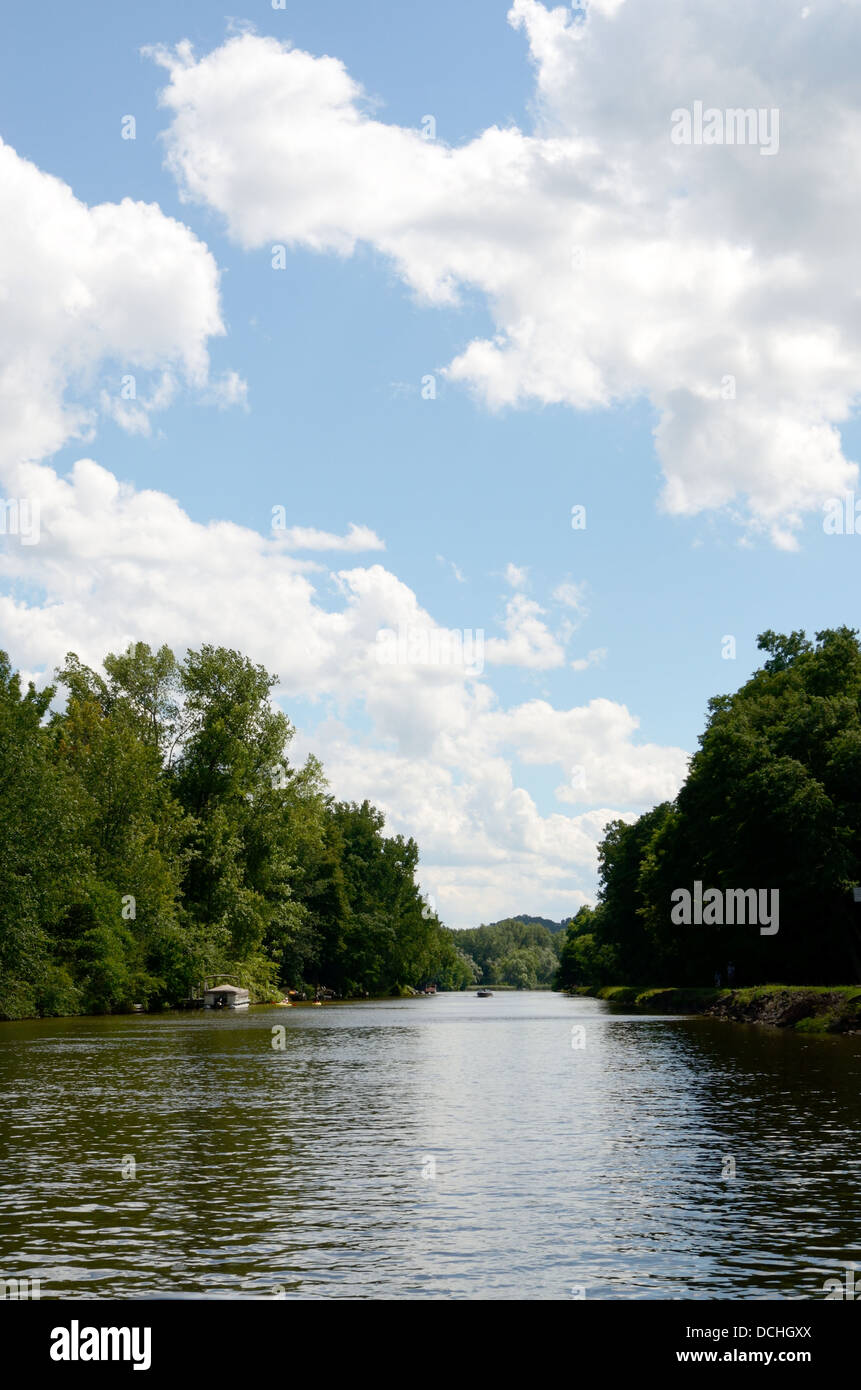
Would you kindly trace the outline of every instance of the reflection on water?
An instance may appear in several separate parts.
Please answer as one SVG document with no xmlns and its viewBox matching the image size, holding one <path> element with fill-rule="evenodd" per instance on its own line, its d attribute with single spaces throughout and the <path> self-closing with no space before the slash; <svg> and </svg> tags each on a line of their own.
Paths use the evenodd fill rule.
<svg viewBox="0 0 861 1390">
<path fill-rule="evenodd" d="M 705 1020 L 632 1016 L 596 1001 L 540 993 L 498 994 L 485 1001 L 466 995 L 300 1009 L 0 1024 L 0 1278 L 42 1278 L 43 1296 L 135 1297 L 148 1294 L 316 1297 L 571 1298 L 581 1286 L 587 1298 L 823 1297 L 823 1280 L 861 1257 L 859 1190 L 861 1038 L 813 1038 Z M 286 1028 L 284 1050 L 274 1050 L 272 1028 Z"/>
</svg>

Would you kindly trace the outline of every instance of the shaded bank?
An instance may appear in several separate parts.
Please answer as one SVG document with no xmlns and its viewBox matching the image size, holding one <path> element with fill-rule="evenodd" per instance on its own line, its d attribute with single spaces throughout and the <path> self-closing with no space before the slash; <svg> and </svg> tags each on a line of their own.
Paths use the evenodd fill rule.
<svg viewBox="0 0 861 1390">
<path fill-rule="evenodd" d="M 764 985 L 736 990 L 686 987 L 643 989 L 637 986 L 578 987 L 569 994 L 592 997 L 647 1013 L 698 1013 L 732 1021 L 754 1023 L 812 1033 L 838 1033 L 861 1032 L 861 986 L 805 986 Z"/>
</svg>

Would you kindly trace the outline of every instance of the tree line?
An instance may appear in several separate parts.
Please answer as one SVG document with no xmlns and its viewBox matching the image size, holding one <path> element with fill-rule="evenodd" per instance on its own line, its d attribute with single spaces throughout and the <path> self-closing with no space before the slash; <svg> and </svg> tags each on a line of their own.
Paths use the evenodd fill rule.
<svg viewBox="0 0 861 1390">
<path fill-rule="evenodd" d="M 205 645 L 179 661 L 167 645 L 155 650 L 140 642 L 105 658 L 103 675 L 69 654 L 50 688 L 25 690 L 4 652 L 0 660 L 0 1018 L 170 1007 L 187 999 L 203 977 L 220 972 L 236 975 L 258 998 L 274 998 L 289 987 L 303 991 L 323 985 L 341 996 L 406 992 L 429 983 L 455 989 L 472 983 L 472 972 L 452 937 L 421 898 L 415 878 L 419 852 L 414 839 L 384 835 L 384 816 L 370 803 L 339 802 L 329 794 L 321 765 L 314 757 L 295 767 L 287 758 L 293 727 L 269 698 L 277 679 L 236 651 Z M 62 708 L 54 708 L 59 686 L 66 698 Z"/>
<path fill-rule="evenodd" d="M 832 984 L 861 981 L 861 903 L 855 903 L 853 889 L 861 883 L 861 648 L 856 630 L 844 627 L 817 632 L 813 642 L 802 632 L 760 634 L 757 645 L 768 659 L 736 693 L 711 699 L 707 724 L 679 795 L 631 822 L 610 821 L 599 849 L 599 893 L 596 907 L 583 907 L 567 928 L 557 986 L 622 984 L 712 986 L 715 982 Z M 779 893 L 779 930 L 770 935 L 747 923 L 685 925 L 673 920 L 673 895 L 697 886 L 726 893 L 753 889 Z"/>
<path fill-rule="evenodd" d="M 506 985 L 521 989 L 551 988 L 559 968 L 563 938 L 560 931 L 552 932 L 542 919 L 516 917 L 472 929 L 460 930 L 455 935 L 456 942 L 471 968 L 474 983 L 485 985 Z"/>
</svg>

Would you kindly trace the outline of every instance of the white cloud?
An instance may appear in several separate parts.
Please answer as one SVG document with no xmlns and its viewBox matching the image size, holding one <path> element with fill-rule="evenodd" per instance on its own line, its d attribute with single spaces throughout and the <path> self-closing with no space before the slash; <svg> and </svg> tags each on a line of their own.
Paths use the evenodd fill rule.
<svg viewBox="0 0 861 1390">
<path fill-rule="evenodd" d="M 567 581 L 557 585 L 552 594 L 553 600 L 558 603 L 573 610 L 578 617 L 583 618 L 589 613 L 586 603 L 586 594 L 589 586 L 584 582 L 578 584 Z"/>
<path fill-rule="evenodd" d="M 134 390 L 134 396 L 112 394 L 103 388 L 100 393 L 100 407 L 102 414 L 113 419 L 126 433 L 150 436 L 152 427 L 150 416 L 154 413 L 167 409 L 176 395 L 179 384 L 175 376 L 169 372 L 163 372 L 160 379 L 154 386 L 149 397 L 137 398 L 135 374 L 126 374 L 122 391 Z"/>
<path fill-rule="evenodd" d="M 363 241 L 390 257 L 407 285 L 428 303 L 455 303 L 462 286 L 483 293 L 496 323 L 495 335 L 465 345 L 448 370 L 493 407 L 535 401 L 598 409 L 647 394 L 658 411 L 656 442 L 665 477 L 663 505 L 678 516 L 730 506 L 780 546 L 791 547 L 805 511 L 853 486 L 857 467 L 843 456 L 839 427 L 852 412 L 861 376 L 861 332 L 852 296 L 861 192 L 855 176 L 861 139 L 861 97 L 848 57 L 861 39 L 860 7 L 829 0 L 803 23 L 778 0 L 765 0 L 753 9 L 741 0 L 668 0 L 655 7 L 608 0 L 588 5 L 584 23 L 565 7 L 515 0 L 508 19 L 527 39 L 538 91 L 536 131 L 492 127 L 456 149 L 375 117 L 358 83 L 336 58 L 314 56 L 247 33 L 196 60 L 188 46 L 158 56 L 169 71 L 167 157 L 184 195 L 219 210 L 236 240 L 250 250 L 276 241 L 347 256 Z M 783 132 L 778 154 L 765 159 L 756 146 L 680 146 L 670 141 L 671 112 L 699 100 L 706 106 L 780 108 Z"/>
<path fill-rule="evenodd" d="M 688 756 L 682 749 L 634 742 L 639 720 L 623 705 L 601 698 L 568 710 L 557 710 L 544 700 L 532 700 L 507 711 L 490 711 L 483 724 L 483 748 L 495 751 L 508 749 L 521 763 L 559 767 L 568 777 L 575 768 L 581 768 L 589 791 L 589 804 L 645 807 L 674 796 L 686 773 Z M 562 800 L 583 802 L 587 798 L 569 795 L 564 789 L 556 795 Z"/>
<path fill-rule="evenodd" d="M 47 457 L 71 439 L 91 437 L 100 408 L 132 432 L 149 433 L 151 412 L 166 408 L 182 379 L 200 393 L 209 389 L 208 338 L 222 334 L 217 266 L 211 254 L 190 230 L 152 205 L 132 201 L 88 207 L 61 181 L 43 172 L 0 140 L 0 477 L 14 491 L 14 468 L 23 461 Z"/>
<path fill-rule="evenodd" d="M 247 407 L 247 383 L 234 371 L 227 371 L 224 375 L 213 382 L 208 395 L 204 397 L 205 401 L 216 405 L 219 409 L 223 410 L 238 406 Z"/>
<path fill-rule="evenodd" d="M 577 658 L 571 661 L 570 666 L 575 670 L 580 671 L 585 670 L 594 665 L 602 664 L 607 654 L 607 648 L 597 648 L 589 651 L 585 658 Z"/>
<path fill-rule="evenodd" d="M 523 588 L 527 584 L 529 571 L 529 567 L 519 567 L 509 562 L 506 568 L 505 575 L 506 581 L 512 588 L 519 589 Z"/>
<path fill-rule="evenodd" d="M 504 622 L 507 638 L 491 638 L 486 641 L 485 648 L 486 659 L 490 664 L 511 665 L 534 669 L 552 669 L 564 664 L 565 657 L 564 648 L 543 621 L 544 609 L 536 602 L 519 593 L 507 602 Z"/>
<path fill-rule="evenodd" d="M 454 561 L 447 560 L 444 556 L 437 554 L 436 558 L 438 563 L 451 569 L 453 576 L 458 583 L 467 583 L 466 578 L 461 569 Z"/>
<path fill-rule="evenodd" d="M 310 527 L 280 527 L 273 522 L 273 534 L 281 546 L 287 550 L 311 550 L 341 552 L 379 551 L 385 549 L 385 543 L 368 527 L 350 523 L 346 534 L 342 536 Z"/>
</svg>

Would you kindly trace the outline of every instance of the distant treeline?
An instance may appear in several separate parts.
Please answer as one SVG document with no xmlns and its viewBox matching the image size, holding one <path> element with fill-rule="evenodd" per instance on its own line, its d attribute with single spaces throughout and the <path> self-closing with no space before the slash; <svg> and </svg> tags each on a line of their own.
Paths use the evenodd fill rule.
<svg viewBox="0 0 861 1390">
<path fill-rule="evenodd" d="M 546 919 L 518 917 L 454 933 L 454 940 L 470 966 L 475 983 L 490 985 L 509 985 L 521 989 L 551 988 L 559 967 L 563 938 L 555 922 L 553 932 L 543 923 Z"/>
<path fill-rule="evenodd" d="M 274 997 L 284 988 L 323 985 L 342 995 L 399 993 L 429 983 L 455 989 L 472 983 L 473 973 L 448 932 L 421 899 L 415 878 L 419 850 L 413 840 L 383 835 L 384 816 L 371 805 L 334 801 L 313 756 L 300 768 L 287 761 L 292 725 L 269 701 L 276 678 L 235 651 L 205 645 L 179 662 L 167 646 L 155 651 L 141 642 L 105 659 L 103 677 L 70 654 L 57 676 L 67 695 L 63 712 L 50 712 L 57 688 L 24 691 L 5 654 L 0 653 L 0 1018 L 119 1011 L 138 1003 L 154 1008 L 183 1002 L 205 974 L 233 973 L 260 998 Z"/>
<path fill-rule="evenodd" d="M 757 639 L 768 660 L 737 693 L 711 699 L 709 720 L 677 800 L 661 804 L 632 823 L 611 821 L 599 850 L 600 890 L 597 907 L 580 909 L 567 931 L 557 983 L 561 987 L 614 984 L 713 985 L 716 976 L 742 984 L 773 982 L 823 984 L 861 981 L 861 905 L 854 901 L 853 888 L 861 883 L 861 648 L 856 630 L 844 627 L 817 633 L 813 643 L 800 631 L 784 636 L 768 631 Z M 756 889 L 779 893 L 779 932 L 768 935 L 752 924 L 712 925 L 706 908 L 701 926 L 672 921 L 674 894 L 700 883 L 702 892 Z"/>
<path fill-rule="evenodd" d="M 564 932 L 570 920 L 569 916 L 558 921 L 528 914 L 517 914 L 512 917 L 503 919 L 506 922 L 518 922 L 530 925 L 542 925 L 552 933 Z M 499 925 L 499 922 L 490 925 Z"/>
</svg>

